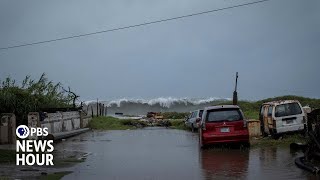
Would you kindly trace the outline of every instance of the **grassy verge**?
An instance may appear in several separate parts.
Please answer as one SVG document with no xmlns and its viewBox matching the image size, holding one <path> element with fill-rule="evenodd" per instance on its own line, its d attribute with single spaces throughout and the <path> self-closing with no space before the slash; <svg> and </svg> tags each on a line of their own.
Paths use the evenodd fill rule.
<svg viewBox="0 0 320 180">
<path fill-rule="evenodd" d="M 115 118 L 113 117 L 96 117 L 92 119 L 89 124 L 90 128 L 94 129 L 103 130 L 118 130 L 135 129 L 140 127 L 144 127 L 148 124 L 145 123 L 140 121 L 127 119 L 127 120 Z"/>
<path fill-rule="evenodd" d="M 59 180 L 66 175 L 70 174 L 72 172 L 70 171 L 64 171 L 62 172 L 58 172 L 50 174 L 43 176 L 41 176 L 40 180 Z"/>
<path fill-rule="evenodd" d="M 8 150 L 0 149 L 0 163 L 15 163 L 16 159 L 16 151 L 12 150 Z"/>
<path fill-rule="evenodd" d="M 179 129 L 183 130 L 187 130 L 189 129 L 185 126 L 184 121 L 183 119 L 174 119 L 176 120 L 171 120 L 169 121 L 171 124 L 170 128 Z"/>
<path fill-rule="evenodd" d="M 270 137 L 267 137 L 259 139 L 251 139 L 251 147 L 255 148 L 256 147 L 274 147 L 278 146 L 282 147 L 286 147 L 290 146 L 291 143 L 304 143 L 306 142 L 306 138 L 299 134 L 296 134 L 292 135 L 285 135 L 281 138 L 277 139 L 277 140 Z"/>
</svg>

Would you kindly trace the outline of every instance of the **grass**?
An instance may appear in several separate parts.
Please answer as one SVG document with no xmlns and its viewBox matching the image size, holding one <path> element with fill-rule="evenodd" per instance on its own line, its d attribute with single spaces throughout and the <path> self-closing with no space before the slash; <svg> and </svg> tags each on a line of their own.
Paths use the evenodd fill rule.
<svg viewBox="0 0 320 180">
<path fill-rule="evenodd" d="M 0 163 L 14 163 L 16 160 L 16 151 L 14 150 L 8 150 L 0 149 Z"/>
<path fill-rule="evenodd" d="M 96 117 L 92 119 L 89 124 L 90 128 L 100 130 L 120 130 L 135 129 L 147 126 L 147 123 L 136 120 L 124 119 L 120 119 L 112 117 Z M 169 120 L 169 121 L 171 125 L 170 127 L 176 129 L 187 130 L 187 127 L 185 127 L 183 119 L 172 119 L 174 120 Z"/>
<path fill-rule="evenodd" d="M 89 126 L 89 127 L 93 129 L 104 130 L 122 130 L 131 129 L 135 129 L 139 127 L 145 127 L 147 124 L 144 122 L 139 121 L 135 120 L 125 119 L 120 119 L 112 117 L 95 117 L 90 121 Z"/>
<path fill-rule="evenodd" d="M 58 172 L 50 174 L 43 176 L 41 176 L 40 180 L 59 180 L 66 175 L 71 174 L 69 173 L 73 173 L 70 171 L 65 171 L 61 172 Z"/>
<path fill-rule="evenodd" d="M 133 129 L 133 127 L 126 125 L 122 124 L 120 119 L 112 117 L 95 117 L 90 121 L 89 126 L 89 127 L 93 129 L 104 130 L 118 130 Z"/>
<path fill-rule="evenodd" d="M 189 129 L 185 126 L 184 121 L 183 119 L 174 119 L 176 120 L 171 120 L 169 121 L 171 124 L 170 128 L 179 129 L 183 130 L 187 130 Z"/>
<path fill-rule="evenodd" d="M 306 138 L 299 134 L 294 134 L 292 135 L 285 135 L 281 138 L 277 139 L 278 140 L 271 138 L 273 137 L 267 137 L 259 139 L 252 139 L 251 142 L 251 147 L 255 148 L 262 147 L 274 147 L 278 146 L 282 147 L 286 147 L 290 146 L 291 143 L 306 143 Z"/>
</svg>

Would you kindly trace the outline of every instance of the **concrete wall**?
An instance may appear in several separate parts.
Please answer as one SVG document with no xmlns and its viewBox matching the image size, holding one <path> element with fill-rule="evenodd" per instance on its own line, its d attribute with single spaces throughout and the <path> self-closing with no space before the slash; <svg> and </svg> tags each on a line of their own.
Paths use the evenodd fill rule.
<svg viewBox="0 0 320 180">
<path fill-rule="evenodd" d="M 80 128 L 85 128 L 89 126 L 89 123 L 92 118 L 90 115 L 86 115 L 85 113 L 81 112 L 81 118 L 82 120 L 80 124 Z"/>
<path fill-rule="evenodd" d="M 44 120 L 40 121 L 40 114 L 37 112 L 32 112 L 28 114 L 28 126 L 31 127 L 43 127 L 41 128 L 47 127 L 48 129 L 49 134 L 61 133 L 62 132 L 67 132 L 87 127 L 89 122 L 91 119 L 91 117 L 86 115 L 82 112 L 78 111 L 73 111 L 69 112 L 64 112 L 48 113 L 44 114 L 45 116 Z"/>
<path fill-rule="evenodd" d="M 16 118 L 14 114 L 10 113 L 2 113 L 4 114 L 0 114 L 0 144 L 15 144 L 16 140 L 16 136 L 15 132 L 16 126 Z"/>
</svg>

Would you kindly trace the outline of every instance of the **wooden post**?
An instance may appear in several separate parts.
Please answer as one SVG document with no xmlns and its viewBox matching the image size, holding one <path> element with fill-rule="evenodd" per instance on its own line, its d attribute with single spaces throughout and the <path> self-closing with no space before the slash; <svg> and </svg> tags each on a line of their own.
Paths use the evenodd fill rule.
<svg viewBox="0 0 320 180">
<path fill-rule="evenodd" d="M 101 116 L 103 116 L 103 104 L 101 102 Z"/>
<path fill-rule="evenodd" d="M 92 119 L 94 117 L 93 108 L 93 104 L 91 107 Z"/>
<path fill-rule="evenodd" d="M 103 106 L 102 111 L 102 115 L 105 116 L 105 106 L 106 105 L 102 104 L 102 108 Z"/>
<path fill-rule="evenodd" d="M 97 110 L 97 114 L 96 114 L 98 118 L 99 114 L 99 107 L 98 98 L 97 100 L 97 106 L 96 104 Z"/>
</svg>

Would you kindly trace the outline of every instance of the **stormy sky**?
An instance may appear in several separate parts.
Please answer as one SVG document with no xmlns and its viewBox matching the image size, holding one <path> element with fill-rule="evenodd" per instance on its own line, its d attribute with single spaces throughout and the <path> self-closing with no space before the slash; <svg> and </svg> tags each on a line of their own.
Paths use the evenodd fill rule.
<svg viewBox="0 0 320 180">
<path fill-rule="evenodd" d="M 27 74 L 37 79 L 44 71 L 53 82 L 61 82 L 64 86 L 68 86 L 81 96 L 81 100 L 88 100 L 97 98 L 106 100 L 125 97 L 138 98 L 169 97 L 232 97 L 235 72 L 239 72 L 239 98 L 253 100 L 289 94 L 320 98 L 320 70 L 320 0 L 272 0 L 262 3 L 167 22 L 84 37 L 0 51 L 0 79 L 10 76 L 21 81 Z M 0 48 L 99 31 L 179 16 L 246 3 L 253 1 L 231 0 L 120 0 L 56 0 L 52 1 L 34 0 L 23 1 L 13 0 L 0 0 Z"/>
</svg>

